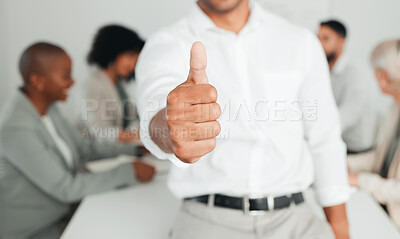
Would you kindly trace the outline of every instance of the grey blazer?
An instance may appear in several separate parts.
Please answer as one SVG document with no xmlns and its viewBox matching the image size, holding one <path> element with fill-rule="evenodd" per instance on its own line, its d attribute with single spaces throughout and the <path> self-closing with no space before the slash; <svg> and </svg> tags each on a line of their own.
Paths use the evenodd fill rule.
<svg viewBox="0 0 400 239">
<path fill-rule="evenodd" d="M 126 164 L 114 169 L 100 173 L 92 173 L 84 172 L 84 164 L 88 161 L 117 156 L 119 154 L 128 154 L 133 155 L 137 153 L 137 148 L 131 145 L 92 142 L 82 137 L 63 119 L 56 106 L 50 107 L 48 114 L 52 119 L 59 134 L 65 141 L 73 154 L 74 164 L 73 169 L 69 169 L 59 150 L 56 146 L 36 110 L 23 93 L 18 90 L 6 104 L 0 116 L 0 239 L 19 238 L 30 238 L 47 230 L 57 224 L 59 220 L 65 216 L 69 210 L 71 203 L 77 202 L 87 195 L 130 185 L 137 183 L 131 164 Z"/>
<path fill-rule="evenodd" d="M 82 98 L 85 104 L 92 105 L 92 107 L 89 107 L 87 112 L 80 111 L 85 115 L 80 115 L 81 122 L 79 122 L 80 127 L 89 132 L 91 136 L 99 140 L 115 141 L 118 137 L 118 131 L 123 128 L 123 107 L 126 106 L 130 108 L 130 115 L 128 116 L 130 120 L 130 125 L 136 124 L 138 123 L 137 112 L 134 99 L 130 96 L 129 101 L 130 105 L 121 101 L 115 86 L 111 82 L 108 77 L 101 69 L 94 67 L 88 79 L 84 82 L 82 90 L 83 97 Z M 127 84 L 123 84 L 125 88 L 129 88 Z"/>
<path fill-rule="evenodd" d="M 390 165 L 387 178 L 381 178 L 379 174 L 382 167 L 392 139 L 396 131 L 400 116 L 400 110 L 398 105 L 394 104 L 391 109 L 381 127 L 378 137 L 378 143 L 375 149 L 371 152 L 358 155 L 353 155 L 347 158 L 350 172 L 359 172 L 359 180 L 360 188 L 370 192 L 372 195 L 378 202 L 387 206 L 387 210 L 390 216 L 400 229 L 400 142 L 398 145 L 392 162 Z"/>
</svg>

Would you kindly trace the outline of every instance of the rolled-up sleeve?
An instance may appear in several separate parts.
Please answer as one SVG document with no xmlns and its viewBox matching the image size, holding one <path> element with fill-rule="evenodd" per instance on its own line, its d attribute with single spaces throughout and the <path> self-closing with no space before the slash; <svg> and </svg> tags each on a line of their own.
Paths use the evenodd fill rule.
<svg viewBox="0 0 400 239">
<path fill-rule="evenodd" d="M 150 37 L 140 55 L 135 72 L 136 74 L 137 85 L 138 107 L 140 119 L 140 135 L 143 145 L 154 155 L 160 159 L 169 159 L 179 167 L 183 167 L 187 165 L 181 161 L 173 154 L 166 153 L 157 146 L 150 137 L 149 128 L 150 123 L 154 116 L 161 110 L 166 107 L 166 100 L 169 93 L 177 86 L 185 81 L 187 76 L 185 61 L 185 56 L 182 54 L 184 46 L 170 34 L 166 30 Z M 169 132 L 156 132 L 156 134 L 165 134 Z"/>
<path fill-rule="evenodd" d="M 317 196 L 322 206 L 326 207 L 341 204 L 347 201 L 350 195 L 350 188 L 348 182 L 348 178 L 346 164 L 346 148 L 341 136 L 341 130 L 338 110 L 334 101 L 330 80 L 327 62 L 321 46 L 318 40 L 313 34 L 309 33 L 308 38 L 306 73 L 306 78 L 301 91 L 300 99 L 303 101 L 312 101 L 316 103 L 316 117 L 312 119 L 304 119 L 305 136 L 314 164 L 314 184 Z M 302 113 L 307 114 L 307 112 Z"/>
</svg>

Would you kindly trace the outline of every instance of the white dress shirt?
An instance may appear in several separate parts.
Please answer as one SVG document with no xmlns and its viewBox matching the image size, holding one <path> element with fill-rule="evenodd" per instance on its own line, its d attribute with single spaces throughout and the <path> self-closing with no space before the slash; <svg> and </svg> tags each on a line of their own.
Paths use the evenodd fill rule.
<svg viewBox="0 0 400 239">
<path fill-rule="evenodd" d="M 70 169 L 73 168 L 73 158 L 72 153 L 67 144 L 61 137 L 58 133 L 50 117 L 46 115 L 42 117 L 42 121 L 45 126 L 53 139 L 55 144 L 63 156 L 64 161 L 65 159 L 66 164 Z"/>
<path fill-rule="evenodd" d="M 345 157 L 345 147 L 341 137 L 338 113 L 331 90 L 329 72 L 325 56 L 317 38 L 313 34 L 263 10 L 258 4 L 252 2 L 249 20 L 239 34 L 220 29 L 196 5 L 190 16 L 167 28 L 163 29 L 150 37 L 141 53 L 136 70 L 138 87 L 137 88 L 142 140 L 147 149 L 159 158 L 170 159 L 176 166 L 171 169 L 169 187 L 177 197 L 181 198 L 199 195 L 218 193 L 235 196 L 254 195 L 276 196 L 305 190 L 314 183 L 317 194 L 323 206 L 337 205 L 346 201 L 349 196 Z M 149 135 L 149 124 L 154 115 L 166 106 L 166 98 L 169 92 L 186 80 L 188 75 L 191 44 L 198 39 L 205 44 L 208 61 L 207 74 L 210 82 L 218 91 L 218 102 L 222 109 L 221 123 L 222 131 L 218 138 L 215 150 L 203 157 L 197 163 L 188 165 L 182 162 L 173 155 L 163 152 L 152 140 Z M 304 101 L 299 106 L 296 101 Z"/>
<path fill-rule="evenodd" d="M 341 120 L 342 132 L 343 139 L 347 146 L 347 149 L 354 152 L 367 150 L 373 147 L 375 139 L 377 123 L 377 117 L 376 106 L 378 94 L 378 87 L 369 70 L 365 69 L 361 66 L 353 63 L 344 55 L 342 55 L 335 64 L 331 72 L 332 86 L 334 96 L 338 107 Z"/>
</svg>

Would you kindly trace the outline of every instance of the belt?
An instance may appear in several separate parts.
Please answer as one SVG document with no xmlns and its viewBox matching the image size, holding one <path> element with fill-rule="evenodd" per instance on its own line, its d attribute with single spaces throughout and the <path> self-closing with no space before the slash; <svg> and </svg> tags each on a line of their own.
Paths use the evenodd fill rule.
<svg viewBox="0 0 400 239">
<path fill-rule="evenodd" d="M 248 196 L 242 197 L 234 197 L 218 194 L 206 195 L 194 197 L 186 198 L 183 200 L 188 201 L 192 201 L 199 202 L 205 204 L 210 204 L 214 206 L 233 209 L 242 210 L 245 214 L 252 215 L 258 215 L 266 213 L 266 212 L 289 207 L 293 204 L 297 205 L 303 203 L 304 201 L 303 193 L 299 192 L 285 196 L 273 197 L 252 197 Z"/>
</svg>

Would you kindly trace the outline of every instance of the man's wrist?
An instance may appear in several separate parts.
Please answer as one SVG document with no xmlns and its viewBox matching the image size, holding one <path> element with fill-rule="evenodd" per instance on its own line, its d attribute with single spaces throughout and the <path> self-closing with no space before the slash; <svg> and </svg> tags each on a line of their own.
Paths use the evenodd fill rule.
<svg viewBox="0 0 400 239">
<path fill-rule="evenodd" d="M 327 220 L 329 223 L 336 237 L 337 238 L 341 238 L 345 239 L 349 238 L 349 226 L 346 212 L 346 208 L 345 204 L 342 204 L 338 205 L 329 207 L 325 207 L 324 210 Z"/>
<path fill-rule="evenodd" d="M 154 116 L 149 125 L 149 130 L 150 136 L 152 140 L 160 149 L 166 153 L 173 153 L 172 144 L 169 133 L 169 129 L 166 120 L 166 109 L 164 108 L 161 110 Z"/>
</svg>

